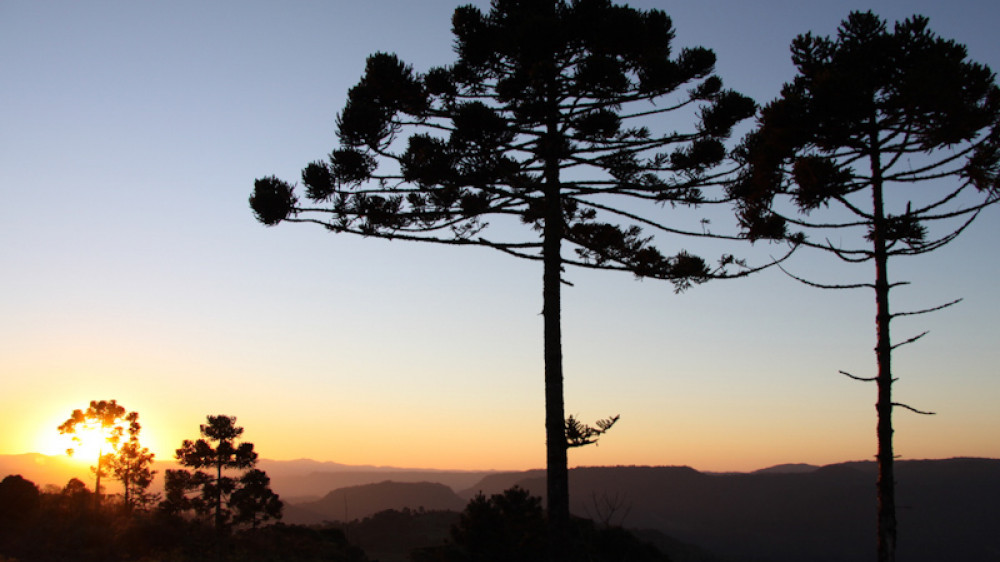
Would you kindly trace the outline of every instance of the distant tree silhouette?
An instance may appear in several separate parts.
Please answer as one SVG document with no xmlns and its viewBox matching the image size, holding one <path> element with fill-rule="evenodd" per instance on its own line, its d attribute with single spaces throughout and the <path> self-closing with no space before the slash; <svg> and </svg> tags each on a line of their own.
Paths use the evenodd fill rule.
<svg viewBox="0 0 1000 562">
<path fill-rule="evenodd" d="M 231 504 L 235 512 L 233 519 L 236 524 L 249 523 L 255 530 L 261 522 L 282 517 L 283 504 L 278 495 L 269 488 L 270 480 L 263 470 L 253 469 L 247 472 L 240 478 L 239 485 L 231 497 Z"/>
<path fill-rule="evenodd" d="M 545 514 L 541 506 L 541 499 L 518 487 L 514 487 L 499 494 L 495 494 L 488 498 L 480 493 L 471 500 L 450 532 L 454 543 L 465 551 L 466 560 L 479 562 L 517 560 L 528 562 L 545 560 L 546 556 Z"/>
<path fill-rule="evenodd" d="M 63 511 L 75 516 L 80 516 L 88 511 L 88 507 L 91 503 L 93 493 L 87 488 L 84 482 L 76 478 L 71 478 L 59 493 L 59 503 Z"/>
<path fill-rule="evenodd" d="M 154 499 L 147 491 L 153 480 L 156 473 L 151 467 L 155 456 L 147 447 L 142 447 L 138 440 L 138 424 L 135 424 L 135 432 L 131 433 L 129 441 L 121 445 L 117 452 L 105 456 L 105 464 L 108 468 L 112 477 L 121 482 L 123 486 L 123 495 L 125 508 L 130 511 L 139 506 L 148 506 Z"/>
<path fill-rule="evenodd" d="M 30 517 L 40 506 L 40 491 L 35 484 L 19 475 L 7 475 L 0 483 L 0 534 L 5 530 L 17 526 L 18 522 Z"/>
<path fill-rule="evenodd" d="M 325 162 L 312 162 L 302 172 L 303 191 L 273 176 L 257 179 L 249 202 L 259 221 L 269 226 L 284 222 L 315 223 L 332 232 L 384 238 L 492 248 L 516 257 L 542 262 L 548 498 L 549 523 L 564 530 L 568 520 L 568 485 L 560 321 L 562 272 L 566 265 L 595 269 L 627 271 L 641 277 L 671 280 L 678 291 L 711 278 L 747 273 L 742 263 L 726 255 L 714 266 L 684 251 L 671 256 L 659 252 L 642 228 L 663 234 L 709 235 L 663 221 L 662 206 L 690 206 L 714 201 L 704 189 L 718 186 L 722 173 L 713 170 L 727 155 L 723 144 L 734 124 L 754 114 L 755 104 L 748 98 L 722 88 L 721 80 L 712 74 L 716 55 L 704 48 L 687 48 L 672 56 L 673 23 L 662 10 L 640 11 L 604 0 L 496 0 L 487 15 L 471 5 L 457 8 L 452 19 L 458 61 L 420 75 L 393 54 L 370 55 L 361 81 L 351 89 L 337 121 L 340 145 Z M 656 134 L 635 122 L 671 114 L 696 122 L 688 131 Z M 496 220 L 504 226 L 490 231 L 488 220 Z M 530 232 L 515 229 L 519 220 Z"/>
<path fill-rule="evenodd" d="M 200 426 L 202 438 L 196 441 L 186 440 L 175 453 L 180 465 L 197 469 L 193 473 L 186 470 L 167 470 L 165 478 L 165 498 L 160 507 L 167 512 L 182 512 L 190 509 L 201 515 L 212 515 L 216 531 L 222 533 L 237 516 L 238 522 L 248 522 L 256 525 L 259 520 L 280 518 L 281 502 L 268 488 L 269 480 L 263 471 L 253 469 L 258 457 L 251 442 L 236 443 L 245 429 L 236 425 L 235 416 L 211 415 L 207 417 L 208 423 Z M 240 478 L 224 475 L 227 470 L 249 471 Z M 211 469 L 213 474 L 202 472 L 203 468 Z M 192 491 L 198 495 L 189 496 Z M 260 510 L 252 513 L 253 508 Z"/>
<path fill-rule="evenodd" d="M 505 562 L 514 560 L 523 562 L 547 560 L 547 527 L 541 499 L 516 486 L 498 494 L 494 494 L 488 498 L 480 493 L 471 499 L 451 529 L 451 544 L 412 550 L 410 558 L 416 562 Z M 637 562 L 666 562 L 670 560 L 654 547 L 640 541 L 623 529 L 610 527 L 599 529 L 589 520 L 574 518 L 571 522 L 566 554 L 566 559 L 584 561 L 627 560 Z"/>
<path fill-rule="evenodd" d="M 748 137 L 742 151 L 748 166 L 732 193 L 740 198 L 739 215 L 751 238 L 791 238 L 809 247 L 826 251 L 849 263 L 874 263 L 875 283 L 826 284 L 798 277 L 800 281 L 823 289 L 872 288 L 876 299 L 877 375 L 872 377 L 847 376 L 877 383 L 878 495 L 878 561 L 895 560 L 897 530 L 893 467 L 892 412 L 896 406 L 927 414 L 892 399 L 892 350 L 921 338 L 926 332 L 896 343 L 890 338 L 890 322 L 896 318 L 939 310 L 959 301 L 921 310 L 892 313 L 889 303 L 890 290 L 906 283 L 890 280 L 888 266 L 890 257 L 919 255 L 935 250 L 954 240 L 985 207 L 998 201 L 1000 165 L 1000 93 L 990 68 L 967 60 L 966 47 L 931 33 L 927 18 L 916 16 L 897 24 L 889 32 L 884 21 L 870 12 L 854 12 L 840 25 L 836 39 L 801 34 L 792 42 L 792 57 L 799 74 L 784 87 L 781 96 L 762 110 L 759 129 Z"/>
<path fill-rule="evenodd" d="M 80 444 L 82 441 L 78 434 L 82 431 L 94 431 L 100 435 L 100 448 L 98 454 L 97 465 L 91 468 L 95 475 L 95 505 L 100 505 L 101 478 L 108 475 L 107 457 L 104 451 L 108 450 L 113 454 L 117 454 L 121 441 L 127 431 L 131 437 L 139 432 L 138 413 L 128 411 L 113 399 L 111 400 L 91 401 L 86 410 L 76 409 L 69 418 L 58 427 L 59 433 L 72 435 L 75 443 Z M 66 453 L 71 456 L 74 452 L 74 448 L 69 448 Z"/>
</svg>

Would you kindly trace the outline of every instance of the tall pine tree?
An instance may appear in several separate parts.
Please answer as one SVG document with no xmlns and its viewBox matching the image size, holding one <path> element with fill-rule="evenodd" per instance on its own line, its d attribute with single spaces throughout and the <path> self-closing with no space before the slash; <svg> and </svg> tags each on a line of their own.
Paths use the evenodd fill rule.
<svg viewBox="0 0 1000 562">
<path fill-rule="evenodd" d="M 724 143 L 736 123 L 755 114 L 752 100 L 723 88 L 721 80 L 712 74 L 716 56 L 707 48 L 672 49 L 673 30 L 670 18 L 660 10 L 643 11 L 601 0 L 494 0 L 487 14 L 472 6 L 458 7 L 452 19 L 457 61 L 419 74 L 393 54 L 378 53 L 369 57 L 361 81 L 351 89 L 337 121 L 339 144 L 326 161 L 312 162 L 302 171 L 302 188 L 271 176 L 256 180 L 250 203 L 258 219 L 267 226 L 285 222 L 316 223 L 331 232 L 403 240 L 486 247 L 542 264 L 548 500 L 548 513 L 557 553 L 568 522 L 568 481 L 560 318 L 562 273 L 566 266 L 626 271 L 642 277 L 672 280 L 678 291 L 711 278 L 746 273 L 741 263 L 726 255 L 713 265 L 687 252 L 661 253 L 643 229 L 662 234 L 687 233 L 664 219 L 664 208 L 712 202 L 705 188 L 718 186 L 723 173 L 715 171 L 726 155 Z M 656 133 L 641 124 L 673 114 L 687 129 Z M 504 216 L 520 221 L 526 229 L 514 230 Z M 500 221 L 506 228 L 491 229 L 488 220 Z"/>
<path fill-rule="evenodd" d="M 227 471 L 245 471 L 255 468 L 258 456 L 252 443 L 238 441 L 245 430 L 236 424 L 235 416 L 211 415 L 207 417 L 207 423 L 200 426 L 201 438 L 195 441 L 185 440 L 175 454 L 180 465 L 195 469 L 194 473 L 183 470 L 170 470 L 166 472 L 164 509 L 175 512 L 193 509 L 200 514 L 212 514 L 216 531 L 222 533 L 230 523 L 233 515 L 230 505 L 235 494 L 241 487 L 242 480 L 227 475 Z M 196 491 L 200 494 L 192 499 L 187 496 L 188 491 Z M 207 469 L 212 472 L 202 472 L 201 469 Z"/>
<path fill-rule="evenodd" d="M 924 333 L 898 342 L 889 337 L 892 319 L 939 310 L 958 301 L 915 311 L 892 311 L 889 300 L 891 290 L 907 283 L 889 279 L 890 258 L 919 255 L 939 249 L 956 238 L 986 206 L 1000 201 L 1000 94 L 991 69 L 968 60 L 965 47 L 930 32 L 927 18 L 913 17 L 888 30 L 884 21 L 870 12 L 854 12 L 842 24 L 835 39 L 804 34 L 794 40 L 791 53 L 799 74 L 781 91 L 781 96 L 762 110 L 759 128 L 748 137 L 741 151 L 748 165 L 732 193 L 739 198 L 739 215 L 751 238 L 786 238 L 832 254 L 847 263 L 873 264 L 874 282 L 838 285 L 797 277 L 801 281 L 822 288 L 870 288 L 875 292 L 877 375 L 870 377 L 843 374 L 877 384 L 878 561 L 894 561 L 897 536 L 892 415 L 897 406 L 921 412 L 894 399 L 891 390 L 896 379 L 891 366 L 892 350 L 923 337 Z"/>
</svg>

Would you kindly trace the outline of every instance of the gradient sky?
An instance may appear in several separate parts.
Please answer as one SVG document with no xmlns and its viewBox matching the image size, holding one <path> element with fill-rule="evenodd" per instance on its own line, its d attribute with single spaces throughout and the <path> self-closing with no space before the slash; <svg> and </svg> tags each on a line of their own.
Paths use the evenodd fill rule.
<svg viewBox="0 0 1000 562">
<path fill-rule="evenodd" d="M 256 222 L 246 202 L 255 178 L 272 174 L 295 181 L 302 167 L 335 147 L 334 119 L 372 51 L 395 51 L 419 70 L 453 61 L 449 17 L 456 4 L 442 0 L 164 2 L 3 0 L 0 17 L 0 453 L 57 452 L 56 426 L 91 399 L 113 399 L 140 413 L 146 444 L 167 459 L 183 438 L 194 438 L 206 414 L 235 414 L 264 458 L 311 458 L 345 463 L 464 469 L 524 469 L 544 466 L 541 266 L 484 249 L 440 247 L 333 235 L 301 224 L 267 229 Z M 614 273 L 570 270 L 563 306 L 567 412 L 588 421 L 618 413 L 622 420 L 599 446 L 570 451 L 570 465 L 685 464 L 704 470 L 746 470 L 786 462 L 828 463 L 873 457 L 875 386 L 850 381 L 836 372 L 874 373 L 874 303 L 871 291 L 831 292 L 804 287 L 775 270 L 745 280 L 711 283 L 676 296 L 669 285 Z M 992 209 L 957 241 L 934 254 L 895 262 L 896 278 L 914 282 L 893 294 L 899 308 L 925 308 L 964 296 L 958 307 L 893 324 L 900 339 L 930 329 L 931 335 L 896 352 L 897 398 L 938 416 L 896 413 L 897 451 L 904 459 L 1000 455 L 999 292 L 1000 264 L 992 242 L 1000 237 L 1000 209 Z M 870 8 L 891 21 L 919 13 L 930 16 L 932 30 L 966 44 L 973 59 L 1000 69 L 999 4 L 980 0 L 855 2 L 705 0 L 700 2 L 645 0 L 632 6 L 664 9 L 675 21 L 678 45 L 714 48 L 725 84 L 766 103 L 793 74 L 787 44 L 800 32 L 832 33 L 850 10 Z M 825 257 L 801 252 L 788 263 L 791 270 L 821 281 L 870 280 L 871 265 L 847 269 Z M 775 249 L 731 246 L 719 250 L 760 258 Z M 689 240 L 662 240 L 664 251 L 699 247 Z"/>
</svg>

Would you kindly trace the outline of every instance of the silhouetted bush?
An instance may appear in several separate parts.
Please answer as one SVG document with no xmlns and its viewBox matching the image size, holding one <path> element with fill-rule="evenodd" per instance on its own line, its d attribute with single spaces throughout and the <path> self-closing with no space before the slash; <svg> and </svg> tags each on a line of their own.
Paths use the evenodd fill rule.
<svg viewBox="0 0 1000 562">
<path fill-rule="evenodd" d="M 35 484 L 19 475 L 9 475 L 0 482 L 0 524 L 4 529 L 8 529 L 27 519 L 31 518 L 38 509 L 40 504 L 40 491 Z"/>
<path fill-rule="evenodd" d="M 481 493 L 471 500 L 451 530 L 452 543 L 416 549 L 411 552 L 411 562 L 502 562 L 515 560 L 525 562 L 548 560 L 547 543 L 547 526 L 540 498 L 532 496 L 524 489 L 514 487 L 500 494 L 494 494 L 488 499 Z M 631 562 L 666 562 L 670 559 L 651 545 L 639 540 L 629 532 L 619 527 L 598 527 L 591 520 L 576 518 L 571 521 L 568 559 L 581 562 L 598 562 L 627 560 Z"/>
</svg>

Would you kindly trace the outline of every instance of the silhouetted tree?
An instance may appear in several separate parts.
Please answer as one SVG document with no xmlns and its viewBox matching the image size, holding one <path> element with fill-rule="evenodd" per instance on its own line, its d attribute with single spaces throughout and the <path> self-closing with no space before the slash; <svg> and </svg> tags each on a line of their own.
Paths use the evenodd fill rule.
<svg viewBox="0 0 1000 562">
<path fill-rule="evenodd" d="M 176 457 L 181 465 L 196 469 L 194 473 L 184 470 L 167 470 L 165 477 L 165 498 L 161 505 L 163 511 L 176 513 L 191 509 L 202 515 L 212 514 L 216 531 L 221 533 L 237 515 L 240 522 L 249 522 L 256 525 L 257 521 L 280 517 L 281 503 L 277 496 L 268 488 L 269 480 L 263 471 L 252 470 L 258 459 L 252 443 L 236 443 L 245 429 L 235 425 L 237 419 L 229 415 L 207 416 L 208 423 L 200 426 L 202 438 L 196 441 L 186 440 L 176 452 Z M 226 470 L 250 471 L 239 478 L 223 475 Z M 213 474 L 202 472 L 203 468 L 212 469 Z M 250 510 L 255 507 L 261 510 L 253 514 Z M 189 496 L 192 491 L 198 495 Z"/>
<path fill-rule="evenodd" d="M 108 401 L 91 401 L 86 410 L 76 409 L 69 418 L 58 427 L 59 433 L 73 435 L 73 441 L 79 445 L 82 441 L 78 434 L 82 431 L 90 431 L 98 433 L 100 437 L 100 446 L 98 454 L 97 465 L 91 468 L 95 475 L 95 505 L 100 505 L 101 478 L 109 474 L 104 451 L 110 449 L 113 453 L 117 453 L 121 440 L 127 430 L 130 436 L 139 432 L 138 417 L 137 412 L 128 412 L 113 399 Z M 74 448 L 68 448 L 67 455 L 73 455 Z"/>
<path fill-rule="evenodd" d="M 278 495 L 269 488 L 270 480 L 264 471 L 253 469 L 244 474 L 240 479 L 238 488 L 233 492 L 230 502 L 235 512 L 233 518 L 236 524 L 249 523 L 254 530 L 260 523 L 272 519 L 281 519 L 283 504 Z"/>
<path fill-rule="evenodd" d="M 522 562 L 541 561 L 547 558 L 546 521 L 540 498 L 531 495 L 523 488 L 515 487 L 489 497 L 479 494 L 469 502 L 451 529 L 452 543 L 411 551 L 411 559 L 415 562 L 503 562 L 515 560 Z M 654 547 L 639 540 L 623 529 L 610 527 L 598 529 L 591 520 L 572 518 L 565 559 L 583 562 L 615 560 L 627 560 L 637 562 L 666 562 L 670 560 Z"/>
<path fill-rule="evenodd" d="M 711 75 L 716 57 L 708 48 L 688 48 L 672 54 L 673 27 L 668 16 L 660 10 L 640 11 L 605 0 L 495 0 L 487 15 L 471 5 L 457 8 L 452 19 L 458 62 L 419 75 L 392 53 L 370 55 L 361 81 L 349 91 L 346 104 L 337 121 L 340 145 L 325 162 L 312 162 L 302 172 L 303 191 L 273 176 L 256 180 L 250 203 L 259 221 L 269 226 L 285 222 L 315 223 L 333 232 L 405 240 L 489 247 L 520 258 L 542 261 L 548 494 L 550 523 L 564 529 L 568 519 L 568 486 L 560 319 L 562 271 L 566 265 L 631 272 L 640 277 L 668 279 L 680 290 L 713 277 L 746 272 L 730 255 L 714 266 L 684 251 L 670 257 L 659 252 L 642 228 L 664 233 L 704 234 L 665 224 L 658 215 L 664 204 L 683 207 L 712 201 L 702 190 L 718 184 L 721 173 L 711 172 L 726 156 L 724 145 L 733 125 L 756 111 L 752 100 L 723 88 L 720 78 Z M 697 123 L 687 132 L 656 134 L 635 123 L 673 112 Z M 489 237 L 487 220 L 524 223 L 534 235 L 506 227 Z"/>
<path fill-rule="evenodd" d="M 138 423 L 135 432 L 130 437 L 129 441 L 121 446 L 116 453 L 106 455 L 105 464 L 108 468 L 112 477 L 120 481 L 123 486 L 123 498 L 126 509 L 130 511 L 138 506 L 145 506 L 154 501 L 152 496 L 146 492 L 152 482 L 156 472 L 151 467 L 155 455 L 146 447 L 142 447 L 138 440 Z"/>
<path fill-rule="evenodd" d="M 478 562 L 518 560 L 526 562 L 545 560 L 546 553 L 545 515 L 541 506 L 541 499 L 518 486 L 488 497 L 480 493 L 471 500 L 462 513 L 459 520 L 451 531 L 452 539 L 465 553 L 465 560 Z"/>
<path fill-rule="evenodd" d="M 986 206 L 997 202 L 1000 167 L 1000 95 L 990 68 L 967 60 L 966 47 L 931 33 L 927 18 L 916 16 L 897 24 L 889 32 L 884 21 L 870 12 L 854 12 L 841 24 L 836 39 L 804 34 L 792 42 L 792 57 L 799 73 L 761 113 L 759 129 L 747 138 L 743 153 L 749 165 L 733 193 L 741 198 L 739 215 L 751 238 L 792 238 L 810 247 L 826 251 L 849 263 L 874 263 L 875 283 L 826 284 L 795 277 L 810 285 L 823 288 L 871 288 L 875 292 L 878 372 L 874 377 L 847 376 L 877 383 L 878 495 L 878 561 L 895 560 L 896 528 L 892 433 L 892 411 L 897 406 L 924 413 L 892 400 L 892 350 L 921 338 L 923 334 L 895 343 L 890 338 L 890 323 L 895 318 L 939 310 L 958 301 L 922 310 L 892 313 L 889 303 L 890 290 L 906 283 L 890 280 L 888 266 L 890 257 L 919 255 L 935 250 L 954 240 Z"/>
<path fill-rule="evenodd" d="M 84 482 L 76 478 L 71 478 L 59 493 L 59 503 L 63 511 L 74 516 L 79 516 L 87 511 L 87 506 L 91 503 L 91 499 L 93 494 L 86 486 Z"/>
<path fill-rule="evenodd" d="M 26 520 L 38 509 L 40 502 L 40 491 L 35 484 L 19 475 L 7 475 L 0 483 L 0 531 L 12 528 L 20 521 Z"/>
</svg>

